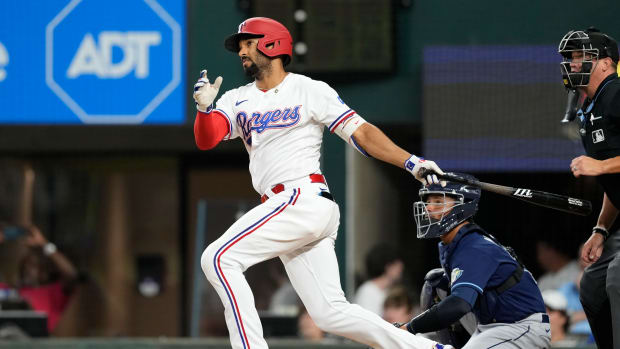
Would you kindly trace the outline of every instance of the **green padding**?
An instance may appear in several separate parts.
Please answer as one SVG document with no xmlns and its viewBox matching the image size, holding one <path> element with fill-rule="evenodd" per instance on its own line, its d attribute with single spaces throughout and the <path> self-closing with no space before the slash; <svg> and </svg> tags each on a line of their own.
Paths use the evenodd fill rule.
<svg viewBox="0 0 620 349">
<path fill-rule="evenodd" d="M 46 349 L 230 349 L 230 344 L 227 338 L 220 338 L 216 339 L 208 338 L 200 339 L 178 338 L 142 338 L 122 339 L 94 338 L 92 339 L 52 339 L 20 341 L 10 341 L 0 340 L 0 348 L 23 349 L 29 348 Z M 287 340 L 268 340 L 269 347 L 273 349 L 338 349 L 342 348 L 359 349 L 365 349 L 368 347 L 358 344 L 337 342 L 335 343 L 315 344 L 293 339 Z"/>
</svg>

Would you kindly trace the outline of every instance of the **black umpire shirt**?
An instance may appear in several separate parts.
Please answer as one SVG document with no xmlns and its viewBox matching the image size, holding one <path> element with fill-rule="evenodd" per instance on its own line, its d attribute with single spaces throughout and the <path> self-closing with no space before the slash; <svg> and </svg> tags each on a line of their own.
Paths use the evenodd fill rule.
<svg viewBox="0 0 620 349">
<path fill-rule="evenodd" d="M 587 99 L 582 107 L 583 113 L 581 117 L 581 124 L 580 133 L 585 150 L 588 156 L 598 160 L 603 160 L 615 157 L 620 155 L 620 79 L 615 72 L 606 78 L 599 86 L 592 100 Z M 620 209 L 620 174 L 604 174 L 596 177 L 610 200 L 616 208 Z"/>
</svg>

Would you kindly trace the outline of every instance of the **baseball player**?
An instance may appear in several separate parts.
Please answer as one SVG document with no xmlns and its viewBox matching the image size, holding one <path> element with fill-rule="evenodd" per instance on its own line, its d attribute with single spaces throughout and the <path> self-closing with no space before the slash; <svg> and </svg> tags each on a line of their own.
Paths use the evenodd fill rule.
<svg viewBox="0 0 620 349">
<path fill-rule="evenodd" d="M 570 167 L 574 176 L 595 176 L 604 191 L 603 203 L 597 222 L 581 251 L 581 261 L 591 265 L 586 268 L 580 283 L 580 299 L 589 322 L 598 347 L 620 349 L 620 252 L 620 234 L 610 232 L 620 208 L 620 79 L 617 74 L 619 55 L 617 41 L 593 27 L 587 30 L 571 30 L 561 40 L 558 50 L 565 60 L 561 63 L 565 87 L 575 93 L 585 94 L 586 98 L 575 116 L 579 116 L 581 137 L 587 156 L 580 156 L 572 160 Z"/>
<path fill-rule="evenodd" d="M 448 279 L 450 295 L 406 324 L 396 324 L 412 333 L 427 333 L 447 328 L 469 312 L 474 312 L 478 321 L 478 326 L 463 349 L 495 348 L 518 348 L 529 349 L 550 347 L 550 325 L 541 294 L 532 275 L 525 269 L 512 250 L 499 244 L 495 238 L 473 222 L 472 218 L 477 210 L 481 192 L 479 188 L 449 181 L 445 187 L 434 184 L 422 188 L 419 192 L 421 201 L 414 203 L 414 211 L 418 238 L 440 238 L 439 248 L 440 262 Z M 461 175 L 467 178 L 474 178 L 468 175 Z"/>
<path fill-rule="evenodd" d="M 425 161 L 399 148 L 376 127 L 367 122 L 344 102 L 332 88 L 325 83 L 283 70 L 292 58 L 292 38 L 286 27 L 271 18 L 249 18 L 239 25 L 238 32 L 225 39 L 225 48 L 238 54 L 246 74 L 255 80 L 251 83 L 226 92 L 213 104 L 222 81 L 220 76 L 211 85 L 204 70 L 195 87 L 194 98 L 198 108 L 194 128 L 196 144 L 202 150 L 211 149 L 222 140 L 241 138 L 249 155 L 249 168 L 255 190 L 261 195 L 262 203 L 245 214 L 203 252 L 201 263 L 204 273 L 219 295 L 225 307 L 225 316 L 232 348 L 267 348 L 251 290 L 243 274 L 250 266 L 274 257 L 281 259 L 291 282 L 312 318 L 322 330 L 377 348 L 445 348 L 435 342 L 397 329 L 377 315 L 347 301 L 341 288 L 334 246 L 340 219 L 339 209 L 330 193 L 326 178 L 321 172 L 319 160 L 323 131 L 326 127 L 362 153 L 404 168 L 422 182 L 438 183 L 436 176 L 420 177 L 421 168 L 442 171 L 431 161 Z"/>
</svg>

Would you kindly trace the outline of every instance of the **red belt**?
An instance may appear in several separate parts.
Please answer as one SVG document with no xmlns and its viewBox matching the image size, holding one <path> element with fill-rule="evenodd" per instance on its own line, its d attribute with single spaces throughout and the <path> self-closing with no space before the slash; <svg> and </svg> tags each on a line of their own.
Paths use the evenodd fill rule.
<svg viewBox="0 0 620 349">
<path fill-rule="evenodd" d="M 326 182 L 325 177 L 321 174 L 310 174 L 309 176 L 311 184 L 312 183 L 321 183 L 326 184 Z M 285 189 L 284 185 L 280 183 L 275 185 L 271 188 L 271 191 L 275 194 L 277 194 L 281 192 Z M 261 203 L 263 203 L 269 199 L 269 197 L 265 194 L 261 196 Z"/>
</svg>

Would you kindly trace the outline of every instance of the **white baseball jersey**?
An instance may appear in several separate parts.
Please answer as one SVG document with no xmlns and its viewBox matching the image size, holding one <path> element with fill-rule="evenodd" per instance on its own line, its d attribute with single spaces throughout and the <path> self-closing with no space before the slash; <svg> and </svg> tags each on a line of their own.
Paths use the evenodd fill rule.
<svg viewBox="0 0 620 349">
<path fill-rule="evenodd" d="M 258 89 L 254 83 L 229 91 L 219 99 L 214 113 L 220 113 L 229 120 L 229 130 L 224 139 L 242 137 L 250 158 L 250 170 L 255 189 L 267 199 L 246 213 L 205 249 L 201 258 L 201 265 L 206 276 L 217 292 L 225 309 L 225 317 L 233 349 L 268 349 L 268 344 L 264 338 L 259 315 L 255 307 L 252 292 L 243 273 L 253 265 L 275 257 L 280 258 L 292 284 L 312 318 L 322 330 L 377 348 L 394 349 L 420 349 L 443 348 L 440 344 L 399 329 L 368 310 L 348 302 L 341 288 L 338 265 L 334 248 L 340 217 L 338 205 L 325 194 L 327 190 L 325 183 L 313 181 L 309 175 L 320 172 L 320 150 L 325 126 L 354 146 L 357 146 L 351 135 L 364 121 L 340 99 L 335 91 L 326 84 L 301 75 L 289 73 L 278 86 L 265 92 Z M 282 184 L 279 191 L 271 190 L 275 184 Z"/>
<path fill-rule="evenodd" d="M 295 179 L 314 173 L 321 173 L 319 161 L 324 125 L 332 132 L 357 116 L 355 111 L 348 107 L 331 87 L 325 83 L 299 74 L 289 73 L 279 85 L 265 92 L 257 88 L 255 82 L 226 92 L 217 102 L 214 112 L 223 114 L 229 121 L 229 133 L 225 136 L 225 140 L 241 137 L 249 154 L 250 161 L 249 168 L 255 190 L 261 195 L 276 184 Z M 348 132 L 351 133 L 364 122 L 359 116 Z"/>
</svg>

